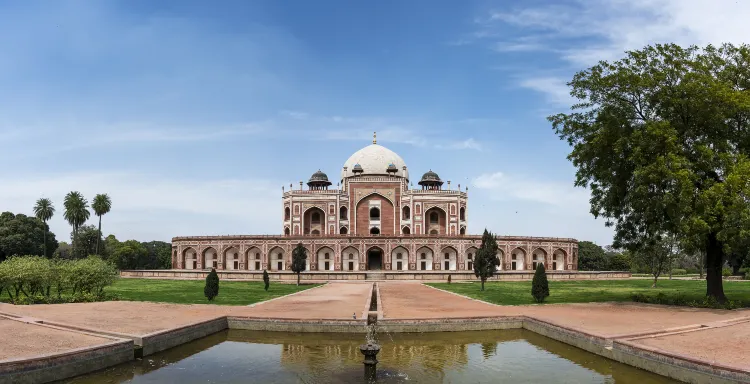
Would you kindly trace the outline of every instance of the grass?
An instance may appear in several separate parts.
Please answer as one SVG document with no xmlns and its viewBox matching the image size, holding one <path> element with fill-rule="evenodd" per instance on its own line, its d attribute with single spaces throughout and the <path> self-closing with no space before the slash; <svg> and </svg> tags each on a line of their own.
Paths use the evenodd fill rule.
<svg viewBox="0 0 750 384">
<path fill-rule="evenodd" d="M 656 288 L 651 288 L 652 280 L 633 279 L 629 280 L 592 280 L 570 281 L 549 281 L 550 295 L 544 303 L 571 303 L 604 302 L 610 301 L 621 302 L 631 301 L 632 293 L 642 293 L 648 295 L 655 295 L 660 292 L 670 297 L 680 296 L 692 300 L 701 300 L 705 299 L 706 285 L 705 280 L 659 280 Z M 485 283 L 485 292 L 480 291 L 480 282 L 446 284 L 444 283 L 432 283 L 428 285 L 491 303 L 505 305 L 519 305 L 535 303 L 531 294 L 531 281 L 514 282 L 494 281 Z M 744 302 L 750 302 L 750 283 L 744 282 L 732 282 L 724 281 L 724 290 L 727 297 L 731 300 L 740 300 Z"/>
<path fill-rule="evenodd" d="M 105 288 L 106 293 L 116 295 L 119 300 L 132 301 L 145 301 L 186 304 L 247 305 L 271 299 L 315 287 L 320 284 L 307 284 L 298 286 L 291 284 L 271 283 L 266 293 L 263 282 L 231 281 L 220 281 L 219 295 L 210 303 L 203 294 L 205 280 L 168 280 L 121 278 L 116 280 L 112 286 Z M 5 289 L 0 295 L 0 301 L 9 301 Z"/>
</svg>

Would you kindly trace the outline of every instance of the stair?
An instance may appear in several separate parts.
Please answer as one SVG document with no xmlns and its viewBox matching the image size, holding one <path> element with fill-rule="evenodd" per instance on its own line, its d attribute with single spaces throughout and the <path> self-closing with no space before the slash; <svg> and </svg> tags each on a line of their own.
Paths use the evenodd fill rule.
<svg viewBox="0 0 750 384">
<path fill-rule="evenodd" d="M 385 280 L 385 273 L 381 272 L 367 272 L 366 275 L 366 280 Z"/>
</svg>

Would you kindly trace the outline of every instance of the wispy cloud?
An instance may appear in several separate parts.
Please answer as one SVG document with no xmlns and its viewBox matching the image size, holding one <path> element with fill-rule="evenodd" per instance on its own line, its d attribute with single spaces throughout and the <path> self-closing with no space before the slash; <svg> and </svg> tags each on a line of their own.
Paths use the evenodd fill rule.
<svg viewBox="0 0 750 384">
<path fill-rule="evenodd" d="M 477 188 L 487 191 L 492 198 L 499 200 L 523 200 L 545 204 L 568 209 L 586 215 L 590 195 L 587 190 L 562 183 L 552 182 L 498 172 L 479 175 L 473 181 L 473 185 Z"/>
<path fill-rule="evenodd" d="M 615 0 L 606 2 L 582 0 L 576 0 L 562 4 L 536 5 L 494 10 L 476 19 L 475 38 L 485 42 L 487 48 L 500 52 L 516 52 L 544 50 L 547 46 L 556 48 L 546 50 L 553 53 L 560 61 L 559 72 L 570 76 L 573 71 L 595 64 L 600 60 L 614 60 L 623 56 L 625 51 L 639 49 L 649 44 L 674 42 L 683 45 L 719 44 L 724 42 L 741 43 L 748 41 L 747 16 L 750 12 L 750 2 L 731 0 Z M 519 86 L 546 94 L 549 102 L 560 105 L 571 105 L 571 99 L 560 85 L 560 80 L 547 75 L 537 76 L 533 67 L 525 70 Z M 507 39 L 508 33 L 516 38 Z"/>
</svg>

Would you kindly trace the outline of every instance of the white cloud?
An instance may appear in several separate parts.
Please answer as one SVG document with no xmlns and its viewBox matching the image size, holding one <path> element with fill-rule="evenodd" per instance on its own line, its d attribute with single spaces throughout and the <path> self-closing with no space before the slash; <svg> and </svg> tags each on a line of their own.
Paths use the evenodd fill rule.
<svg viewBox="0 0 750 384">
<path fill-rule="evenodd" d="M 479 175 L 473 181 L 473 185 L 480 189 L 487 190 L 491 198 L 498 200 L 524 200 L 546 204 L 556 207 L 570 209 L 580 214 L 588 212 L 589 191 L 566 184 L 537 180 L 513 175 L 509 175 L 499 172 Z"/>
<path fill-rule="evenodd" d="M 545 94 L 547 101 L 553 104 L 567 106 L 574 104 L 574 99 L 570 94 L 570 90 L 566 84 L 566 80 L 556 77 L 537 77 L 535 78 L 528 78 L 520 80 L 520 86 L 531 89 L 539 92 Z"/>
<path fill-rule="evenodd" d="M 90 200 L 96 193 L 108 193 L 113 201 L 112 212 L 103 218 L 103 232 L 129 236 L 141 241 L 168 240 L 175 235 L 198 235 L 252 233 L 265 233 L 275 226 L 268 224 L 278 222 L 278 229 L 275 233 L 281 233 L 279 210 L 280 182 L 276 183 L 261 180 L 209 179 L 170 179 L 158 176 L 119 172 L 51 175 L 38 175 L 34 177 L 0 179 L 0 199 L 3 203 L 3 210 L 31 215 L 35 200 L 40 197 L 47 197 L 52 199 L 57 211 L 50 224 L 51 229 L 57 236 L 58 241 L 67 241 L 70 228 L 63 218 L 63 198 L 70 190 L 78 190 Z M 92 214 L 88 224 L 94 224 L 97 218 Z"/>
<path fill-rule="evenodd" d="M 600 60 L 614 60 L 623 56 L 625 51 L 639 49 L 649 44 L 673 42 L 684 46 L 729 43 L 741 44 L 750 40 L 750 31 L 747 27 L 747 17 L 750 13 L 750 2 L 733 0 L 617 0 L 607 1 L 577 0 L 565 5 L 555 4 L 491 11 L 488 16 L 477 19 L 478 32 L 474 35 L 488 41 L 491 49 L 502 51 L 519 50 L 525 47 L 524 42 L 536 42 L 529 49 L 543 45 L 558 47 L 553 52 L 569 65 L 569 72 L 593 65 Z M 533 74 L 520 81 L 520 86 L 547 94 L 550 102 L 570 105 L 566 91 L 564 96 L 560 88 L 551 84 L 549 77 L 538 77 Z M 521 36 L 516 41 L 499 40 L 496 31 L 509 26 L 515 28 L 514 33 Z"/>
</svg>

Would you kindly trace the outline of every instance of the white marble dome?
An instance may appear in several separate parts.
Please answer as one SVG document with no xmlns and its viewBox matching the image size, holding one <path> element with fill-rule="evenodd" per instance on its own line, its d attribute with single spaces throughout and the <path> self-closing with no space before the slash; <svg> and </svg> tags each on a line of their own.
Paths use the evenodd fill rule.
<svg viewBox="0 0 750 384">
<path fill-rule="evenodd" d="M 363 168 L 362 175 L 389 175 L 386 171 L 390 164 L 394 164 L 398 171 L 395 174 L 395 176 L 409 178 L 408 171 L 403 169 L 406 164 L 402 158 L 397 154 L 389 149 L 378 144 L 372 144 L 363 148 L 351 155 L 344 165 L 345 171 L 342 167 L 341 179 L 354 176 L 352 170 L 357 163 Z"/>
</svg>

